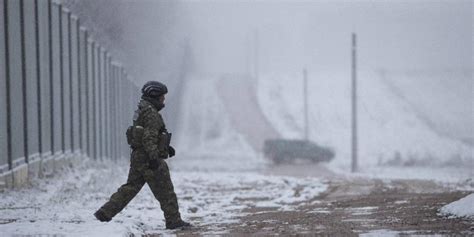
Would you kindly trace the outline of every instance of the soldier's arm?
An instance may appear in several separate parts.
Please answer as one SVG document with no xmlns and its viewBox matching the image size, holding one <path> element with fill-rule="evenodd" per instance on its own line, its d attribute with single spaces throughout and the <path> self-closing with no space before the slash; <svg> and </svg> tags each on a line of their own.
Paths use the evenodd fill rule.
<svg viewBox="0 0 474 237">
<path fill-rule="evenodd" d="M 153 109 L 149 109 L 144 112 L 144 120 L 143 118 L 144 125 L 143 146 L 145 150 L 151 159 L 156 159 L 161 158 L 162 155 L 158 147 L 160 136 L 160 130 L 163 126 L 163 122 L 161 117 L 158 112 L 151 110 Z"/>
</svg>

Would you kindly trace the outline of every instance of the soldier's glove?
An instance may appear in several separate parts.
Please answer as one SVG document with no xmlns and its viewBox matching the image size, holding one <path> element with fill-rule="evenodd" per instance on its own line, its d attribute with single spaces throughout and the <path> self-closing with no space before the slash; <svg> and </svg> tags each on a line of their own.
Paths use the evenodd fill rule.
<svg viewBox="0 0 474 237">
<path fill-rule="evenodd" d="M 153 169 L 157 169 L 159 167 L 159 163 L 157 159 L 151 159 L 149 162 L 149 168 Z"/>
<path fill-rule="evenodd" d="M 169 157 L 171 157 L 175 156 L 175 150 L 171 145 L 170 147 L 169 145 L 168 150 Z"/>
</svg>

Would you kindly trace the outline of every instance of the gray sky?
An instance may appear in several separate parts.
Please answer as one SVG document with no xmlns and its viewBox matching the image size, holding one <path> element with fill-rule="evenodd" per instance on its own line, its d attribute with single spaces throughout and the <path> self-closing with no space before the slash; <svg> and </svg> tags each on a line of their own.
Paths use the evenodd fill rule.
<svg viewBox="0 0 474 237">
<path fill-rule="evenodd" d="M 399 69 L 460 68 L 472 68 L 472 1 L 254 1 L 194 1 L 182 3 L 184 29 L 194 41 L 201 66 L 208 71 L 240 71 L 245 69 L 244 60 L 248 51 L 248 38 L 253 36 L 254 29 L 258 29 L 260 42 L 261 71 L 292 70 L 309 64 L 319 70 L 339 70 L 348 66 L 350 32 L 357 32 L 359 40 L 360 58 L 361 67 L 370 70 L 378 67 Z"/>
</svg>

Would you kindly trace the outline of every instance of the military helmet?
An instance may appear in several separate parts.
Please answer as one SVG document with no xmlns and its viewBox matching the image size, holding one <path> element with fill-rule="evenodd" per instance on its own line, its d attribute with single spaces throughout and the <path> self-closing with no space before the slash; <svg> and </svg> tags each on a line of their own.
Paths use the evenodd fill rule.
<svg viewBox="0 0 474 237">
<path fill-rule="evenodd" d="M 141 90 L 143 95 L 154 98 L 158 97 L 167 93 L 168 91 L 166 85 L 163 84 L 163 83 L 156 81 L 149 81 L 145 83 Z"/>
</svg>

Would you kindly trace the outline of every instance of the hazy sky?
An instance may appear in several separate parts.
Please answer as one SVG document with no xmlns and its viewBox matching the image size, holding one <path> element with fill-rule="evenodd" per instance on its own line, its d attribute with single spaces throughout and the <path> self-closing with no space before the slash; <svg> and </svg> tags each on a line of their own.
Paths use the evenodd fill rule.
<svg viewBox="0 0 474 237">
<path fill-rule="evenodd" d="M 141 81 L 153 79 L 166 80 L 179 70 L 182 59 L 184 41 L 188 38 L 195 56 L 194 60 L 198 71 L 206 73 L 245 73 L 253 63 L 252 56 L 257 31 L 259 40 L 259 68 L 262 73 L 299 71 L 305 66 L 317 71 L 350 71 L 350 36 L 352 32 L 357 32 L 359 47 L 359 66 L 361 70 L 375 70 L 380 68 L 405 70 L 410 69 L 455 69 L 464 68 L 472 71 L 472 19 L 473 3 L 469 0 L 464 1 L 452 0 L 438 1 L 434 0 L 348 1 L 241 1 L 234 0 L 214 1 L 91 0 L 70 1 L 80 3 L 88 3 L 92 15 L 97 21 L 94 25 L 102 27 L 99 31 L 112 34 L 111 39 L 120 41 L 119 48 L 124 51 L 123 61 L 128 65 L 133 75 Z"/>
<path fill-rule="evenodd" d="M 200 65 L 210 71 L 240 71 L 246 68 L 245 61 L 250 51 L 250 39 L 254 36 L 254 32 L 258 31 L 260 46 L 259 50 L 261 71 L 290 70 L 307 65 L 323 70 L 336 70 L 349 66 L 349 45 L 351 32 L 356 32 L 359 38 L 360 60 L 361 67 L 369 69 L 381 67 L 386 68 L 472 68 L 472 1 L 223 1 L 193 1 L 181 3 L 186 31 L 194 41 Z"/>
</svg>

